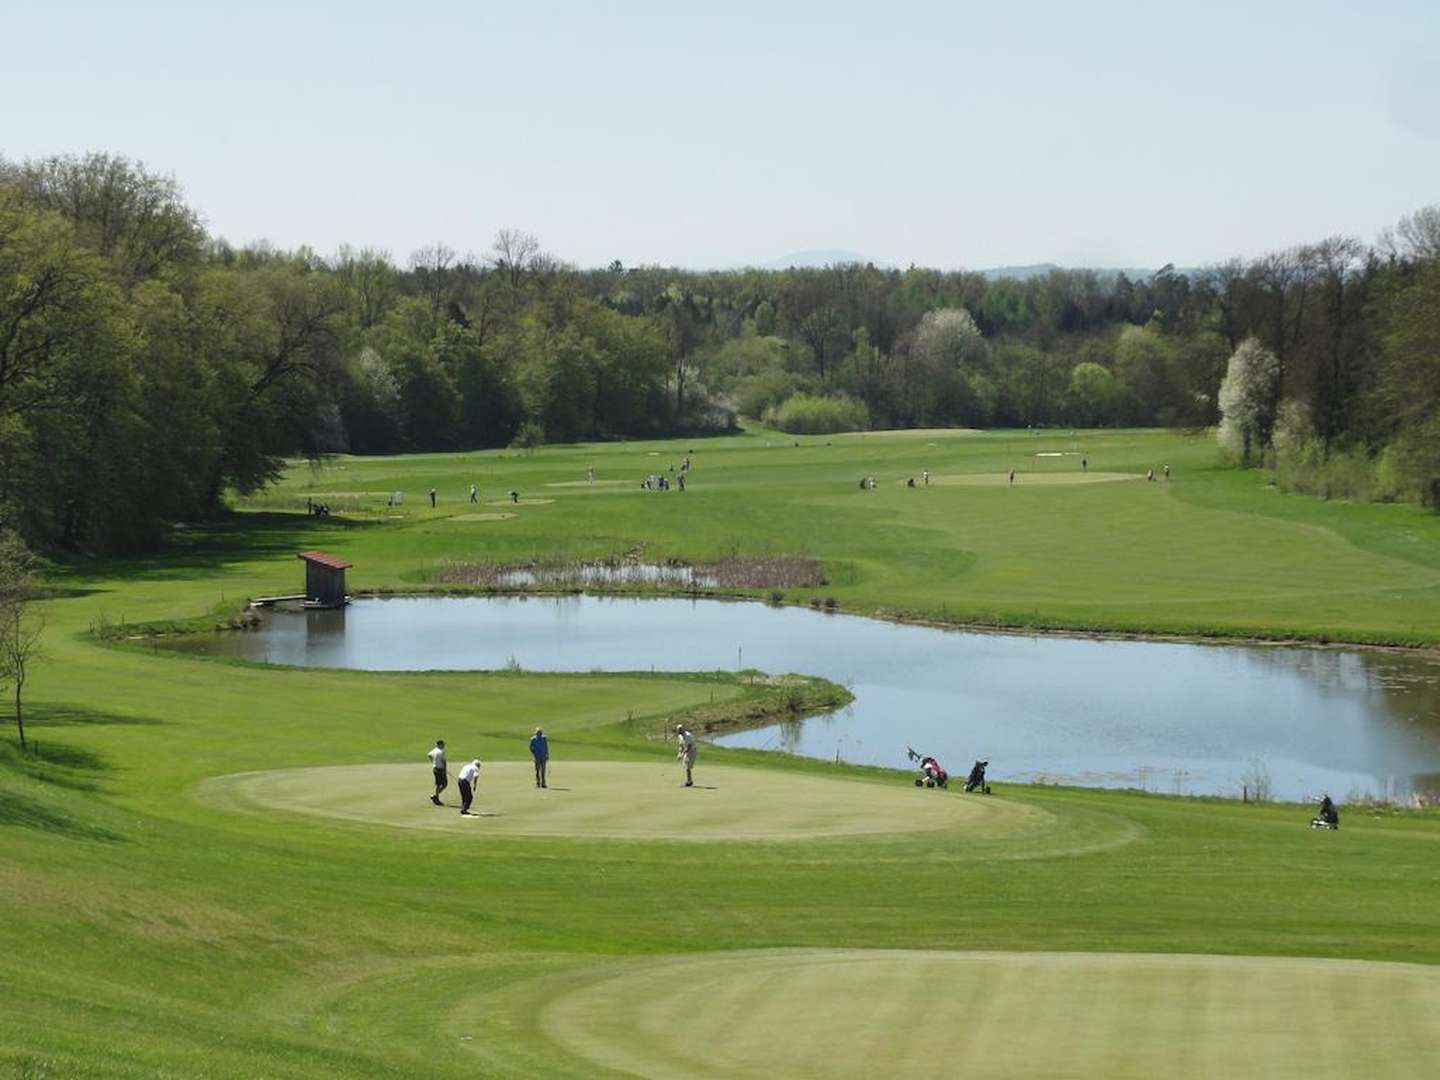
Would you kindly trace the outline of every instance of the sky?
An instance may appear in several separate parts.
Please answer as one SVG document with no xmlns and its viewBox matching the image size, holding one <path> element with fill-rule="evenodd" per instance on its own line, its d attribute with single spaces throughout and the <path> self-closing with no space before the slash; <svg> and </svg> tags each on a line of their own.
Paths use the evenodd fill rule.
<svg viewBox="0 0 1440 1080">
<path fill-rule="evenodd" d="M 842 249 L 888 264 L 975 268 L 1044 262 L 1073 266 L 1196 266 L 1345 233 L 1368 241 L 1403 214 L 1440 200 L 1440 4 L 1433 0 L 1220 0 L 1206 4 L 1118 2 L 752 2 L 418 3 L 114 3 L 0 1 L 0 156 L 13 160 L 98 150 L 126 156 L 176 177 L 212 233 L 239 244 L 260 240 L 330 252 L 343 243 L 387 249 L 399 261 L 429 243 L 483 256 L 500 227 L 531 231 L 553 255 L 582 266 L 655 263 L 699 267 L 763 264 L 797 250 Z"/>
</svg>

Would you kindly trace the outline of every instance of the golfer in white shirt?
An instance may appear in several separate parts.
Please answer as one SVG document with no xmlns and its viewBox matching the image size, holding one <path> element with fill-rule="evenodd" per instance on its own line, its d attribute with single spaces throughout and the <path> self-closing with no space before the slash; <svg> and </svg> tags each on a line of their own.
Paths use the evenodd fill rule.
<svg viewBox="0 0 1440 1080">
<path fill-rule="evenodd" d="M 481 765 L 482 764 L 476 759 L 471 761 L 460 769 L 457 780 L 457 784 L 462 800 L 460 813 L 464 816 L 472 816 L 470 809 L 475 791 L 478 786 L 478 781 Z"/>
<path fill-rule="evenodd" d="M 698 753 L 698 744 L 691 732 L 681 724 L 677 724 L 675 728 L 678 746 L 677 758 L 683 762 L 685 773 L 684 787 L 694 786 L 692 773 L 695 760 Z"/>
</svg>

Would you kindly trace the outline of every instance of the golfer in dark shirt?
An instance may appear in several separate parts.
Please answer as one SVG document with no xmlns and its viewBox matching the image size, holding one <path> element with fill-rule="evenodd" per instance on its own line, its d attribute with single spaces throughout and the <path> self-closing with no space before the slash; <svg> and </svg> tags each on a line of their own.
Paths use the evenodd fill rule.
<svg viewBox="0 0 1440 1080">
<path fill-rule="evenodd" d="M 548 740 L 541 727 L 537 727 L 530 741 L 529 746 L 534 761 L 536 788 L 547 788 L 546 775 L 548 759 Z"/>
</svg>

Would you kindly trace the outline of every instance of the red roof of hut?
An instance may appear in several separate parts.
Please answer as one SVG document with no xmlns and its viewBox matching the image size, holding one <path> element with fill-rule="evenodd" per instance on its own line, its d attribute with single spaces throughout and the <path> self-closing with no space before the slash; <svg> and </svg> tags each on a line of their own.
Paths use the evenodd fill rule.
<svg viewBox="0 0 1440 1080">
<path fill-rule="evenodd" d="M 333 555 L 318 551 L 308 551 L 298 553 L 298 558 L 337 570 L 344 570 L 354 565 Z"/>
</svg>

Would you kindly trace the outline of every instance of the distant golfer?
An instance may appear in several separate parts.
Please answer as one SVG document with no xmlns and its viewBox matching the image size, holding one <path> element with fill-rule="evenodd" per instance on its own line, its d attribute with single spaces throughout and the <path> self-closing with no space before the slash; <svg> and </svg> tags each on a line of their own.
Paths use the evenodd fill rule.
<svg viewBox="0 0 1440 1080">
<path fill-rule="evenodd" d="M 472 483 L 469 489 L 469 500 L 472 505 L 478 503 L 478 490 L 476 484 Z"/>
<path fill-rule="evenodd" d="M 511 490 L 509 493 L 512 503 L 518 503 L 520 498 L 520 493 L 516 490 Z"/>
<path fill-rule="evenodd" d="M 677 724 L 675 730 L 678 744 L 677 759 L 683 762 L 685 773 L 685 780 L 683 786 L 688 787 L 693 786 L 693 768 L 698 752 L 698 744 L 693 735 L 683 724 Z"/>
<path fill-rule="evenodd" d="M 448 787 L 448 775 L 446 761 L 444 740 L 437 740 L 434 747 L 427 755 L 431 761 L 435 787 L 431 799 L 432 803 L 437 806 L 443 805 L 439 795 Z"/>
<path fill-rule="evenodd" d="M 436 489 L 432 488 L 427 492 L 433 509 L 436 507 L 437 494 Z"/>
<path fill-rule="evenodd" d="M 1088 472 L 1088 457 L 1082 457 L 1082 472 Z"/>
<path fill-rule="evenodd" d="M 682 471 L 678 478 L 678 487 L 680 492 L 684 492 L 686 489 L 686 478 Z"/>
<path fill-rule="evenodd" d="M 457 784 L 461 797 L 461 807 L 460 812 L 462 816 L 472 816 L 470 809 L 478 782 L 481 765 L 478 759 L 474 759 L 462 767 L 458 775 Z"/>
<path fill-rule="evenodd" d="M 1170 477 L 1170 467 L 1167 462 L 1163 467 L 1163 476 L 1166 481 L 1168 481 Z"/>
<path fill-rule="evenodd" d="M 1008 477 L 1010 487 L 1013 486 L 1015 481 L 1015 470 L 1012 468 L 1009 472 Z"/>
<path fill-rule="evenodd" d="M 541 727 L 536 727 L 529 743 L 529 747 L 534 763 L 536 786 L 542 789 L 547 788 L 546 775 L 549 753 L 548 746 L 548 740 Z"/>
<path fill-rule="evenodd" d="M 929 486 L 930 480 L 930 474 L 928 470 L 922 470 L 922 474 L 924 486 Z"/>
</svg>

